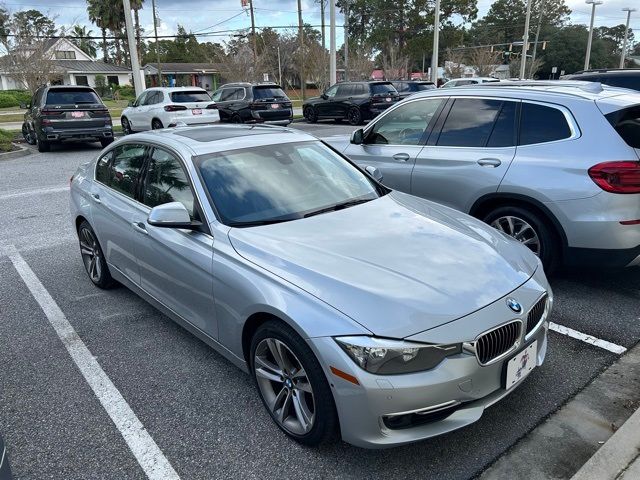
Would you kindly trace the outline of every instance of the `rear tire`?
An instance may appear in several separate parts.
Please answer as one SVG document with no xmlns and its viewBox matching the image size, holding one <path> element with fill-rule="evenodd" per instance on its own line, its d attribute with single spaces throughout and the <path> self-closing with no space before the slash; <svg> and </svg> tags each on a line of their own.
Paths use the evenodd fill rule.
<svg viewBox="0 0 640 480">
<path fill-rule="evenodd" d="M 38 151 L 41 152 L 49 152 L 51 148 L 51 146 L 50 142 L 37 139 L 37 143 Z"/>
<path fill-rule="evenodd" d="M 303 112 L 303 115 L 307 122 L 312 124 L 317 123 L 318 119 L 318 116 L 316 111 L 314 107 L 312 106 L 306 106 Z"/>
<path fill-rule="evenodd" d="M 238 124 L 242 124 L 243 122 L 243 121 L 239 114 L 234 114 L 231 118 L 231 123 Z"/>
<path fill-rule="evenodd" d="M 37 143 L 35 137 L 35 133 L 31 131 L 31 130 L 26 123 L 22 125 L 22 133 L 23 137 L 27 144 L 31 145 L 35 145 Z"/>
<path fill-rule="evenodd" d="M 151 126 L 152 130 L 154 130 L 163 129 L 164 127 L 162 123 L 159 119 L 153 119 L 152 122 Z"/>
<path fill-rule="evenodd" d="M 100 143 L 103 148 L 104 148 L 113 143 L 114 139 L 112 138 L 102 138 L 104 139 L 100 139 Z"/>
<path fill-rule="evenodd" d="M 350 124 L 354 126 L 363 124 L 362 123 L 362 114 L 359 108 L 357 107 L 351 107 L 347 113 L 347 119 Z"/>
<path fill-rule="evenodd" d="M 78 228 L 78 234 L 81 256 L 87 274 L 94 285 L 102 289 L 108 289 L 114 287 L 118 283 L 111 277 L 110 272 L 103 253 L 101 247 L 93 230 L 89 223 L 85 219 Z"/>
<path fill-rule="evenodd" d="M 497 229 L 513 237 L 527 246 L 541 259 L 546 273 L 551 274 L 556 270 L 560 260 L 560 243 L 555 232 L 549 225 L 547 219 L 532 209 L 524 206 L 502 206 L 488 213 L 482 220 Z"/>
<path fill-rule="evenodd" d="M 250 353 L 250 370 L 264 405 L 278 427 L 293 439 L 307 446 L 315 446 L 336 441 L 339 423 L 331 389 L 320 364 L 308 345 L 291 327 L 277 320 L 270 320 L 259 326 L 252 339 Z M 275 350 L 281 354 L 279 360 L 271 353 Z"/>
</svg>

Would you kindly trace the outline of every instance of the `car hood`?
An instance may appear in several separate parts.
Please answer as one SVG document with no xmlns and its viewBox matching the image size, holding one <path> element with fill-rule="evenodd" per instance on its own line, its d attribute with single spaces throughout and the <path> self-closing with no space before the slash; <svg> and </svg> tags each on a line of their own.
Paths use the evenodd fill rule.
<svg viewBox="0 0 640 480">
<path fill-rule="evenodd" d="M 440 205 L 402 193 L 394 192 L 378 199 L 346 209 L 289 222 L 250 228 L 232 228 L 229 232 L 230 241 L 238 253 L 248 260 L 296 285 L 352 318 L 375 335 L 400 338 L 433 328 L 467 315 L 501 298 L 527 281 L 534 273 L 538 264 L 536 257 L 525 247 L 472 217 Z"/>
</svg>

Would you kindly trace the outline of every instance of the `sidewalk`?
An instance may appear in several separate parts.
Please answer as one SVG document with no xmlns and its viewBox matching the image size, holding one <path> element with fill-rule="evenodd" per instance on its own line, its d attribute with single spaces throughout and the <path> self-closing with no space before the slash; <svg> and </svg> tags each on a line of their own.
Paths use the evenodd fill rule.
<svg viewBox="0 0 640 480">
<path fill-rule="evenodd" d="M 640 407 L 606 442 L 582 467 L 570 480 L 640 480 Z"/>
</svg>

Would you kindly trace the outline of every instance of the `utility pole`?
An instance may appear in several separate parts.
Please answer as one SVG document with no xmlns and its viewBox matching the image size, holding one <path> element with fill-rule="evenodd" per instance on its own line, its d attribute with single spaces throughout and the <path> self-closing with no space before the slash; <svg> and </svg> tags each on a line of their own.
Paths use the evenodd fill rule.
<svg viewBox="0 0 640 480">
<path fill-rule="evenodd" d="M 325 10 L 326 0 L 319 0 L 320 5 L 321 17 L 321 39 L 322 49 L 323 55 L 326 50 L 326 46 L 325 23 Z M 325 76 L 326 80 L 327 71 L 326 64 L 324 69 Z"/>
<path fill-rule="evenodd" d="M 160 62 L 159 47 L 158 43 L 157 22 L 157 18 L 155 4 L 155 0 L 152 0 L 153 20 L 155 40 L 155 49 L 157 65 L 159 86 L 161 87 L 163 86 L 162 77 L 162 70 Z"/>
<path fill-rule="evenodd" d="M 330 4 L 330 37 L 329 41 L 330 47 L 330 66 L 329 85 L 335 84 L 337 79 L 336 72 L 336 6 L 335 4 L 336 0 L 329 0 Z"/>
<path fill-rule="evenodd" d="M 632 12 L 636 11 L 636 9 L 626 7 L 621 10 L 627 12 L 627 18 L 623 44 L 620 61 L 619 68 L 624 68 L 624 65 L 626 54 L 629 27 L 630 21 L 630 17 Z"/>
<path fill-rule="evenodd" d="M 143 92 L 144 88 L 140 74 L 140 68 L 136 45 L 131 12 L 130 0 L 123 0 L 123 4 L 125 17 L 125 23 L 130 57 L 133 74 L 133 79 L 136 96 L 137 97 Z"/>
<path fill-rule="evenodd" d="M 435 0 L 434 25 L 433 54 L 432 52 L 431 78 L 432 82 L 437 86 L 438 74 L 438 60 L 439 38 L 439 28 L 440 6 L 440 0 Z"/>
<path fill-rule="evenodd" d="M 525 24 L 525 29 L 523 39 L 523 45 L 521 61 L 520 68 L 520 79 L 524 80 L 526 75 L 526 52 L 528 51 L 529 29 L 531 9 L 531 0 L 527 0 L 527 6 Z"/>
<path fill-rule="evenodd" d="M 589 32 L 587 48 L 585 57 L 584 70 L 588 70 L 589 68 L 591 48 L 592 43 L 593 29 L 595 13 L 595 9 L 596 5 L 602 4 L 604 2 L 597 0 L 586 0 L 585 4 L 586 3 L 592 5 L 592 10 L 591 15 Z"/>
<path fill-rule="evenodd" d="M 253 68 L 256 69 L 257 59 L 257 45 L 255 29 L 254 11 L 253 6 L 253 0 L 249 0 L 250 13 L 251 23 L 252 45 L 253 49 Z"/>
<path fill-rule="evenodd" d="M 277 49 L 278 64 L 279 80 L 279 85 L 282 86 L 282 72 L 281 63 L 280 48 L 278 44 Z"/>
<path fill-rule="evenodd" d="M 537 50 L 537 46 L 539 38 L 541 27 L 541 23 L 542 19 L 545 0 L 541 0 L 539 7 L 538 22 L 533 50 L 532 57 L 531 65 L 529 71 L 529 78 L 533 77 L 534 72 L 533 71 L 534 66 L 536 57 Z"/>
<path fill-rule="evenodd" d="M 304 72 L 304 43 L 303 24 L 301 4 L 301 0 L 297 0 L 298 14 L 299 38 L 299 73 L 301 85 L 301 91 L 302 99 L 305 100 L 305 94 L 306 82 Z"/>
<path fill-rule="evenodd" d="M 349 80 L 349 18 L 349 0 L 345 0 L 344 23 L 344 65 L 345 69 L 344 76 L 344 80 L 347 81 Z"/>
</svg>

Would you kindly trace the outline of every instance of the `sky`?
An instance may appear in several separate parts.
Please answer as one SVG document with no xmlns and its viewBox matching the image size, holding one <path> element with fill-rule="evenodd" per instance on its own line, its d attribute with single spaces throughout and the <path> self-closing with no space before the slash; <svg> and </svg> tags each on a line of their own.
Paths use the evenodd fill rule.
<svg viewBox="0 0 640 480">
<path fill-rule="evenodd" d="M 156 6 L 161 22 L 158 35 L 170 35 L 175 33 L 178 23 L 195 32 L 216 32 L 227 30 L 214 36 L 202 37 L 212 41 L 221 41 L 228 40 L 232 30 L 250 28 L 250 18 L 247 10 L 242 8 L 240 0 L 156 0 Z M 85 0 L 8 0 L 4 2 L 0 1 L 12 12 L 34 8 L 56 18 L 56 24 L 70 26 L 77 23 L 86 25 L 93 30 L 93 34 L 98 36 L 100 31 L 88 21 Z M 256 27 L 273 26 L 285 26 L 294 29 L 297 24 L 297 0 L 254 0 Z M 640 0 L 604 0 L 603 4 L 596 7 L 595 26 L 613 26 L 626 22 L 626 12 L 620 11 L 625 7 L 637 7 L 639 11 L 632 13 L 630 27 L 634 29 L 636 38 L 640 38 Z M 592 8 L 582 0 L 565 0 L 573 12 L 570 18 L 571 22 L 577 24 L 588 24 Z M 315 0 L 302 0 L 303 22 L 316 26 L 320 26 L 320 9 Z M 154 32 L 150 0 L 145 0 L 144 7 L 140 12 L 140 22 L 146 33 L 150 35 Z M 484 16 L 494 0 L 478 0 L 479 17 Z M 343 33 L 342 28 L 337 28 L 337 46 L 343 45 Z M 337 10 L 336 21 L 338 27 L 343 26 L 343 19 Z M 329 30 L 327 25 L 326 33 L 328 38 Z M 328 24 L 328 10 L 326 16 Z"/>
</svg>

